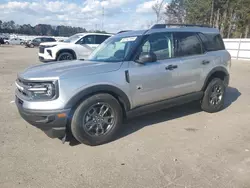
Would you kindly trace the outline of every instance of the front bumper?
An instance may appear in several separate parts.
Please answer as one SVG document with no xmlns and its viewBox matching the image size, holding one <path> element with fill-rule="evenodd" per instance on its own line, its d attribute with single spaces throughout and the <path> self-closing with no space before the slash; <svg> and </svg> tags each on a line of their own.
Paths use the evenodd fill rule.
<svg viewBox="0 0 250 188">
<path fill-rule="evenodd" d="M 17 97 L 15 101 L 19 112 L 22 118 L 30 124 L 40 129 L 46 133 L 49 137 L 54 138 L 59 138 L 64 136 L 65 135 L 66 127 L 67 124 L 69 119 L 70 109 L 56 110 L 50 111 L 40 110 L 42 111 L 25 109 L 22 106 L 23 101 Z"/>
<path fill-rule="evenodd" d="M 44 57 L 40 56 L 39 57 L 39 61 L 43 62 L 44 63 L 56 61 L 54 59 L 50 60 L 52 59 L 45 59 Z"/>
</svg>

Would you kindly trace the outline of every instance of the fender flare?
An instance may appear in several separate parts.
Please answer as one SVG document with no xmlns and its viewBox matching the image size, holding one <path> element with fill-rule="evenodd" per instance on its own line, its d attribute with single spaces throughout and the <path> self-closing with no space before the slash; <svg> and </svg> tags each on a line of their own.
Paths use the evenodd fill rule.
<svg viewBox="0 0 250 188">
<path fill-rule="evenodd" d="M 125 110 L 126 111 L 130 110 L 131 106 L 128 96 L 120 89 L 114 86 L 110 85 L 95 85 L 82 90 L 75 95 L 66 103 L 65 108 L 65 109 L 74 107 L 82 100 L 92 95 L 99 93 L 108 93 L 112 95 L 118 99 L 122 104 L 124 106 Z"/>
<path fill-rule="evenodd" d="M 211 76 L 216 72 L 222 72 L 226 74 L 226 76 L 229 76 L 229 74 L 226 68 L 222 67 L 216 67 L 212 69 L 208 74 L 206 78 L 203 86 L 202 89 L 203 91 L 205 89 Z"/>
</svg>

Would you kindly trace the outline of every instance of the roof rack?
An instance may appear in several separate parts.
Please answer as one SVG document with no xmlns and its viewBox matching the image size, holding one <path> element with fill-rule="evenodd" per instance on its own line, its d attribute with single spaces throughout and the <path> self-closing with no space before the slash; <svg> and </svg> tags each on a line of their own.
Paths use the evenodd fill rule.
<svg viewBox="0 0 250 188">
<path fill-rule="evenodd" d="M 168 27 L 172 26 L 187 27 L 206 27 L 213 28 L 211 26 L 207 25 L 202 25 L 188 24 L 156 24 L 152 26 L 151 29 L 159 29 Z"/>
</svg>

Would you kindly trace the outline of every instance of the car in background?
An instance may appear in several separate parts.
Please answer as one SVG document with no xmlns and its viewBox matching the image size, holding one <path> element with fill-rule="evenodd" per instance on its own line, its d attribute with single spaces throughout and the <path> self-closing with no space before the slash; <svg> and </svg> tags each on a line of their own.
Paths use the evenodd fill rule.
<svg viewBox="0 0 250 188">
<path fill-rule="evenodd" d="M 95 33 L 79 33 L 70 37 L 62 42 L 51 42 L 41 43 L 39 47 L 39 53 L 38 53 L 40 61 L 44 62 L 57 61 L 67 60 L 82 59 L 86 59 L 92 52 L 92 51 L 108 38 L 113 35 L 109 34 Z"/>
<path fill-rule="evenodd" d="M 5 44 L 4 39 L 0 37 L 0 45 L 3 44 Z"/>
<path fill-rule="evenodd" d="M 20 38 L 12 38 L 8 40 L 5 40 L 5 44 L 18 45 L 24 45 L 25 43 L 26 42 L 22 39 Z"/>
<path fill-rule="evenodd" d="M 51 37 L 39 37 L 37 38 L 36 38 L 27 42 L 25 45 L 26 47 L 35 48 L 33 47 L 38 47 L 41 43 L 46 42 L 56 42 L 55 38 Z"/>
</svg>

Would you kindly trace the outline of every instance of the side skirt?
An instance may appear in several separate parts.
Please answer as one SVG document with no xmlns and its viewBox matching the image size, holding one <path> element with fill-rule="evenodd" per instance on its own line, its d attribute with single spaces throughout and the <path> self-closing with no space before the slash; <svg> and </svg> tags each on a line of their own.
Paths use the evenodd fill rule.
<svg viewBox="0 0 250 188">
<path fill-rule="evenodd" d="M 202 91 L 198 92 L 197 92 L 181 96 L 169 99 L 166 100 L 153 103 L 137 107 L 133 109 L 132 109 L 126 113 L 127 118 L 131 118 L 137 116 L 139 116 L 145 114 L 150 113 L 164 109 L 170 108 L 176 106 L 177 106 L 188 103 L 194 101 L 202 99 L 204 92 Z"/>
</svg>

